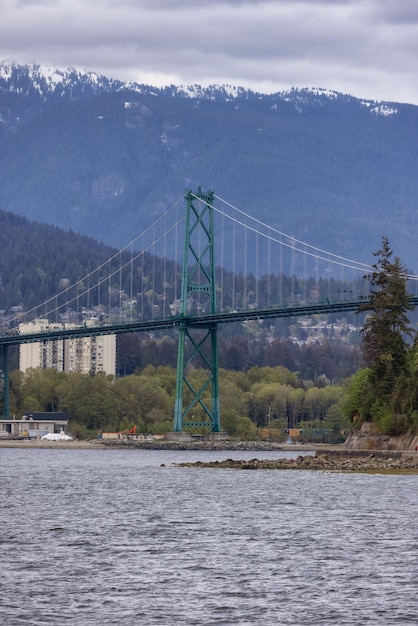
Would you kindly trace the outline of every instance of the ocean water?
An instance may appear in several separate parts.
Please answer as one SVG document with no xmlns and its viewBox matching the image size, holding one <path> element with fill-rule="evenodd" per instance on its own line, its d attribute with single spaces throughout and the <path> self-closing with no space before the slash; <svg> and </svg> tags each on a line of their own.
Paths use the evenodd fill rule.
<svg viewBox="0 0 418 626">
<path fill-rule="evenodd" d="M 228 458 L 276 458 L 286 453 L 188 452 L 125 450 L 0 449 L 1 500 L 0 505 L 0 622 L 3 626 L 74 625 L 209 626 L 296 625 L 380 626 L 418 624 L 418 539 L 417 508 L 418 476 L 347 474 L 303 471 L 203 469 L 174 467 L 173 462 Z"/>
</svg>

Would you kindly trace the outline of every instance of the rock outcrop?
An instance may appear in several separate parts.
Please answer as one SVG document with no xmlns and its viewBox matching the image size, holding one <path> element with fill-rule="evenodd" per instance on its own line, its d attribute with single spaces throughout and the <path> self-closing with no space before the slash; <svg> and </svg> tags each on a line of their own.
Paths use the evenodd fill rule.
<svg viewBox="0 0 418 626">
<path fill-rule="evenodd" d="M 418 445 L 418 436 L 410 432 L 400 436 L 395 437 L 387 435 L 382 435 L 377 432 L 374 424 L 368 422 L 361 425 L 360 429 L 353 429 L 346 441 L 344 447 L 348 450 L 384 450 L 415 451 Z"/>
<path fill-rule="evenodd" d="M 299 456 L 294 459 L 281 459 L 269 460 L 261 459 L 241 460 L 229 459 L 220 461 L 181 463 L 175 465 L 179 467 L 222 468 L 244 470 L 261 470 L 265 469 L 292 470 L 316 470 L 332 472 L 357 473 L 418 473 L 418 454 L 405 455 L 401 453 L 387 454 L 381 453 L 344 455 L 343 451 L 338 454 L 330 452 L 330 454 L 323 453 L 306 456 Z"/>
</svg>

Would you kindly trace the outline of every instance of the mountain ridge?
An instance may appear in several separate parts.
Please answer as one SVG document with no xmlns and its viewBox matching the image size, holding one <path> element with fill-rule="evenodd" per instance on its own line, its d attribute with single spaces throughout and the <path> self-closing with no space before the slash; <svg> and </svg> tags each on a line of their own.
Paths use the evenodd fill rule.
<svg viewBox="0 0 418 626">
<path fill-rule="evenodd" d="M 293 88 L 269 94 L 254 91 L 243 87 L 226 84 L 217 85 L 213 84 L 204 87 L 198 84 L 160 87 L 109 78 L 94 72 L 74 67 L 60 68 L 51 65 L 34 63 L 23 65 L 7 60 L 1 60 L 0 65 L 0 90 L 18 91 L 22 96 L 30 93 L 29 89 L 25 93 L 19 85 L 25 82 L 45 100 L 58 92 L 60 96 L 73 94 L 74 83 L 83 82 L 85 86 L 89 86 L 91 94 L 97 95 L 103 92 L 111 92 L 127 90 L 156 95 L 162 92 L 193 99 L 207 99 L 211 100 L 222 98 L 226 101 L 252 97 L 274 101 L 278 99 L 294 103 L 296 108 L 306 103 L 307 96 L 311 102 L 313 96 L 317 102 L 323 102 L 325 97 L 330 100 L 347 99 L 351 101 L 357 101 L 376 115 L 389 115 L 398 113 L 397 108 L 392 108 L 389 104 L 400 104 L 387 101 L 381 101 L 359 98 L 333 90 L 317 87 Z M 80 98 L 80 92 L 75 92 L 75 98 Z"/>
<path fill-rule="evenodd" d="M 414 230 L 417 225 L 418 169 L 418 107 L 409 104 L 371 101 L 319 88 L 293 89 L 278 94 L 260 94 L 240 87 L 222 86 L 169 86 L 161 88 L 118 81 L 73 68 L 65 70 L 34 64 L 25 66 L 5 61 L 0 64 L 0 208 L 34 219 L 76 231 L 118 248 L 160 214 L 188 188 L 207 187 L 256 217 L 303 241 L 363 261 L 369 261 L 383 234 L 388 236 L 392 246 L 409 268 L 418 268 Z"/>
</svg>

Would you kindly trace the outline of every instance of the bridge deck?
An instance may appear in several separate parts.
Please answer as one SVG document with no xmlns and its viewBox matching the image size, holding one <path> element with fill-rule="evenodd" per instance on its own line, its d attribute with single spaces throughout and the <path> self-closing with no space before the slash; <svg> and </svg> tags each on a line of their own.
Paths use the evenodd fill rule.
<svg viewBox="0 0 418 626">
<path fill-rule="evenodd" d="M 212 325 L 245 321 L 291 317 L 295 317 L 318 314 L 327 314 L 357 311 L 360 305 L 364 305 L 368 300 L 364 298 L 350 301 L 330 302 L 277 307 L 239 311 L 235 311 L 197 316 L 174 316 L 169 318 L 144 321 L 135 321 L 119 323 L 105 324 L 89 327 L 82 326 L 75 328 L 43 331 L 41 332 L 20 334 L 16 329 L 0 335 L 0 344 L 6 346 L 16 345 L 26 343 L 112 334 L 124 334 L 138 332 L 149 332 L 161 330 L 169 330 L 181 327 L 200 327 L 204 328 Z M 418 296 L 411 296 L 411 304 L 418 305 Z"/>
</svg>

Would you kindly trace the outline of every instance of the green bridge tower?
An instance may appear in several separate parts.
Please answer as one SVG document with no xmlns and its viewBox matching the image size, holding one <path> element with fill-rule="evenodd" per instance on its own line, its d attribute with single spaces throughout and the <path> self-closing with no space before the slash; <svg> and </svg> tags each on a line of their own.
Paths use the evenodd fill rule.
<svg viewBox="0 0 418 626">
<path fill-rule="evenodd" d="M 203 193 L 200 187 L 197 193 L 187 192 L 185 196 L 186 204 L 186 220 L 180 308 L 180 321 L 178 343 L 176 394 L 174 413 L 174 432 L 182 432 L 184 427 L 201 426 L 210 428 L 211 432 L 221 433 L 220 418 L 218 372 L 217 323 L 213 322 L 200 325 L 188 323 L 188 307 L 195 306 L 197 297 L 204 301 L 201 306 L 205 306 L 205 312 L 216 314 L 216 298 L 214 248 L 213 192 Z M 191 368 L 204 368 L 205 378 L 197 383 L 191 381 L 189 375 Z M 192 347 L 186 356 L 186 345 Z"/>
</svg>

